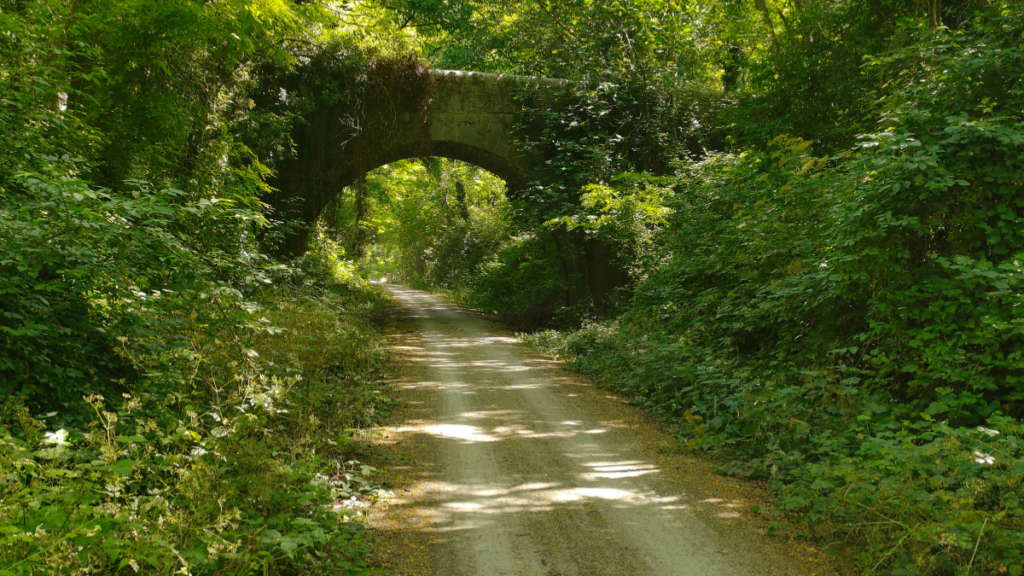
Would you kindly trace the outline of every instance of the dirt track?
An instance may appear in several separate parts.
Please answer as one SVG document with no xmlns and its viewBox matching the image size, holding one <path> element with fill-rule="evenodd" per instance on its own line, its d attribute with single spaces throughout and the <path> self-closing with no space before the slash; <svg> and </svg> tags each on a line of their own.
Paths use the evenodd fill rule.
<svg viewBox="0 0 1024 576">
<path fill-rule="evenodd" d="M 386 431 L 381 450 L 393 457 L 397 500 L 372 516 L 379 564 L 401 575 L 485 576 L 498 575 L 539 576 L 715 576 L 741 576 L 832 573 L 821 555 L 796 543 L 763 535 L 763 526 L 747 517 L 761 496 L 751 484 L 714 475 L 704 460 L 658 450 L 672 442 L 651 419 L 617 399 L 586 384 L 526 348 L 494 324 L 424 292 L 392 286 L 393 293 L 405 307 L 393 335 L 403 421 Z"/>
</svg>

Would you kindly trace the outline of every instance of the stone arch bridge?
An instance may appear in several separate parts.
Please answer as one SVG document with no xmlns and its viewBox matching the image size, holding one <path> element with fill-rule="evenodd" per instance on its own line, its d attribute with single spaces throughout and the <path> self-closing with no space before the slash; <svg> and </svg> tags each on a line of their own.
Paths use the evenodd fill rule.
<svg viewBox="0 0 1024 576">
<path fill-rule="evenodd" d="M 404 159 L 435 156 L 459 160 L 484 168 L 505 180 L 510 191 L 527 186 L 532 169 L 544 160 L 544 150 L 527 150 L 518 146 L 513 129 L 516 117 L 522 108 L 515 96 L 525 90 L 536 103 L 556 105 L 565 80 L 473 72 L 416 69 L 408 74 L 381 78 L 363 100 L 377 99 L 363 104 L 373 111 L 354 121 L 347 105 L 326 105 L 309 113 L 292 133 L 297 153 L 279 166 L 267 202 L 277 211 L 275 217 L 306 222 L 289 233 L 281 250 L 282 255 L 302 255 L 310 229 L 325 208 L 344 189 L 375 168 Z M 604 242 L 568 233 L 557 242 L 574 246 L 573 255 L 562 255 L 564 276 L 585 278 L 586 294 L 566 293 L 566 305 L 586 296 L 599 303 L 617 287 L 627 284 L 629 279 L 617 250 Z M 693 95 L 694 125 L 706 98 Z"/>
<path fill-rule="evenodd" d="M 267 200 L 280 216 L 301 218 L 308 226 L 292 233 L 283 248 L 286 253 L 297 255 L 304 251 L 309 228 L 335 196 L 369 172 L 386 164 L 409 158 L 435 156 L 459 160 L 484 168 L 506 181 L 510 190 L 525 186 L 531 169 L 539 160 L 537 153 L 520 149 L 515 142 L 512 129 L 516 114 L 521 108 L 513 96 L 522 87 L 537 92 L 542 99 L 548 94 L 553 97 L 565 80 L 446 70 L 429 70 L 430 96 L 425 100 L 395 98 L 385 103 L 373 103 L 384 117 L 381 130 L 353 130 L 344 110 L 328 108 L 314 112 L 294 136 L 298 153 L 281 167 L 273 184 L 275 191 Z"/>
</svg>

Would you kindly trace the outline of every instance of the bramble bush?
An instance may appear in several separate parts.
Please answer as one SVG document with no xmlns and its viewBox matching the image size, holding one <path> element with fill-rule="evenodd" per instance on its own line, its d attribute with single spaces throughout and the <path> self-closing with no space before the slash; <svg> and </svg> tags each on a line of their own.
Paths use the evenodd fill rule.
<svg viewBox="0 0 1024 576">
<path fill-rule="evenodd" d="M 85 398 L 93 414 L 53 431 L 59 412 L 33 418 L 19 397 L 7 396 L 0 415 L 0 464 L 5 473 L 0 482 L 0 574 L 113 573 L 127 569 L 155 574 L 258 573 L 370 573 L 364 561 L 371 548 L 355 513 L 341 506 L 344 500 L 378 497 L 384 493 L 371 481 L 372 469 L 349 460 L 351 428 L 371 425 L 393 405 L 378 389 L 384 346 L 372 322 L 388 301 L 380 290 L 350 283 L 315 283 L 302 272 L 277 269 L 281 286 L 267 288 L 249 302 L 227 292 L 198 295 L 218 302 L 213 307 L 189 308 L 173 298 L 152 299 L 145 305 L 146 335 L 118 336 L 122 355 L 139 369 L 140 381 L 122 383 L 129 392 L 114 400 L 95 394 Z"/>
<path fill-rule="evenodd" d="M 349 275 L 322 241 L 301 262 L 277 263 L 261 252 L 258 236 L 271 228 L 262 201 L 269 170 L 241 140 L 256 121 L 236 111 L 252 109 L 241 72 L 265 65 L 288 67 L 292 57 L 283 39 L 326 17 L 321 7 L 280 2 L 260 8 L 241 1 L 204 6 L 187 0 L 153 3 L 126 1 L 96 3 L 0 2 L 0 300 L 0 575 L 370 573 L 364 560 L 370 547 L 350 500 L 379 497 L 371 469 L 352 461 L 352 428 L 373 424 L 392 404 L 379 389 L 384 348 L 376 326 L 389 300 L 384 292 Z M 288 115 L 255 115 L 279 131 L 267 141 L 287 141 Z"/>
<path fill-rule="evenodd" d="M 1020 48 L 1024 15 L 1009 4 L 995 4 L 959 30 L 933 29 L 909 20 L 902 27 L 902 46 L 865 63 L 862 72 L 884 87 L 878 105 L 879 130 L 834 157 L 815 157 L 810 141 L 782 135 L 765 147 L 680 163 L 667 205 L 673 212 L 656 237 L 659 250 L 623 314 L 570 333 L 541 332 L 526 339 L 679 425 L 681 447 L 720 454 L 725 471 L 768 480 L 777 494 L 777 526 L 821 537 L 830 549 L 856 558 L 865 572 L 887 574 L 1021 574 L 1024 569 L 1024 485 L 1021 294 L 1024 118 L 1019 107 L 1024 69 Z"/>
</svg>

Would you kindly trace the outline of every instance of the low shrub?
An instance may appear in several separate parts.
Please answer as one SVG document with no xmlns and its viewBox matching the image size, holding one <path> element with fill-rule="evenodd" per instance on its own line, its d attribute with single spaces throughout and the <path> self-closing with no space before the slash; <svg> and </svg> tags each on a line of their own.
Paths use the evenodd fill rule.
<svg viewBox="0 0 1024 576">
<path fill-rule="evenodd" d="M 139 380 L 123 383 L 123 398 L 86 397 L 91 417 L 62 418 L 57 412 L 33 417 L 19 398 L 7 396 L 0 412 L 0 574 L 51 574 L 137 572 L 156 574 L 267 574 L 300 573 L 365 574 L 370 545 L 356 515 L 342 504 L 347 500 L 380 495 L 370 469 L 350 460 L 351 428 L 370 425 L 393 405 L 378 386 L 385 347 L 372 321 L 387 304 L 387 295 L 375 287 L 354 282 L 316 281 L 307 274 L 280 268 L 281 285 L 261 290 L 250 302 L 228 292 L 158 297 L 146 304 L 146 331 L 120 336 L 121 354 L 139 370 Z M 201 308 L 183 305 L 194 298 L 207 304 Z"/>
<path fill-rule="evenodd" d="M 900 48 L 867 62 L 862 72 L 880 79 L 879 130 L 834 157 L 816 157 L 808 140 L 780 135 L 763 148 L 716 155 L 680 165 L 665 204 L 672 212 L 655 237 L 657 248 L 621 316 L 568 333 L 542 332 L 526 339 L 678 425 L 680 446 L 719 455 L 724 471 L 770 481 L 777 498 L 777 526 L 821 538 L 829 548 L 855 558 L 865 572 L 898 575 L 1021 574 L 1024 569 L 1024 485 L 1021 291 L 1024 238 L 1021 234 L 1024 122 L 1019 104 L 1024 68 L 1020 50 L 1024 13 L 995 2 L 962 30 L 932 29 L 916 22 L 904 22 Z"/>
<path fill-rule="evenodd" d="M 864 391 L 854 370 L 844 365 L 845 351 L 836 351 L 831 368 L 812 371 L 784 367 L 756 368 L 655 332 L 642 338 L 626 334 L 616 323 L 603 323 L 565 334 L 551 330 L 523 336 L 527 343 L 558 357 L 604 386 L 631 396 L 637 405 L 664 416 L 676 425 L 680 448 L 717 455 L 723 472 L 768 481 L 776 497 L 774 527 L 817 538 L 826 548 L 856 559 L 867 572 L 900 575 L 961 573 L 990 574 L 1020 574 L 1024 561 L 1024 426 L 1017 420 L 996 414 L 979 427 L 954 427 L 925 413 L 904 420 L 905 411 L 880 394 Z"/>
</svg>

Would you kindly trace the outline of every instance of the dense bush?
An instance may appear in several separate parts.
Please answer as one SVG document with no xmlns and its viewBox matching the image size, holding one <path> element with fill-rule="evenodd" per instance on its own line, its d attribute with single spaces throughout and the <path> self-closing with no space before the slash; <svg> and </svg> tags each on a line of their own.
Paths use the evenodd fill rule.
<svg viewBox="0 0 1024 576">
<path fill-rule="evenodd" d="M 337 502 L 375 493 L 369 469 L 347 462 L 348 429 L 372 424 L 391 403 L 376 387 L 383 354 L 383 342 L 367 321 L 387 302 L 383 293 L 349 284 L 305 285 L 267 289 L 248 303 L 228 293 L 202 295 L 217 302 L 207 314 L 202 307 L 182 308 L 180 300 L 160 299 L 146 307 L 150 316 L 146 336 L 121 337 L 121 354 L 139 369 L 140 378 L 122 383 L 130 392 L 115 400 L 94 394 L 85 398 L 94 412 L 54 431 L 63 413 L 33 417 L 17 397 L 7 397 L 1 413 L 0 462 L 5 471 L 0 486 L 0 570 L 13 574 L 111 573 L 127 566 L 148 573 L 280 573 L 284 571 L 363 573 L 369 546 L 362 529 Z"/>
<path fill-rule="evenodd" d="M 794 137 L 777 137 L 763 150 L 719 155 L 680 166 L 667 206 L 673 211 L 658 237 L 660 257 L 637 286 L 629 309 L 614 321 L 594 324 L 574 333 L 541 333 L 530 340 L 678 423 L 682 446 L 721 453 L 730 472 L 769 479 L 779 494 L 778 510 L 811 520 L 806 529 L 859 560 L 865 570 L 895 574 L 1020 573 L 1024 562 L 1022 418 L 1020 288 L 1024 243 L 1019 236 L 1024 175 L 1024 122 L 1019 105 L 1024 74 L 1019 49 L 1024 21 L 1018 9 L 990 9 L 960 31 L 906 25 L 901 49 L 866 63 L 864 72 L 885 81 L 878 131 L 833 158 L 814 156 L 810 142 Z"/>
<path fill-rule="evenodd" d="M 306 572 L 363 573 L 369 548 L 362 528 L 339 502 L 374 493 L 371 470 L 350 462 L 350 428 L 371 424 L 391 404 L 376 388 L 384 348 L 373 324 L 387 304 L 386 294 L 349 276 L 323 241 L 301 262 L 276 263 L 260 252 L 257 236 L 270 228 L 263 202 L 270 158 L 287 150 L 290 115 L 255 112 L 245 79 L 262 67 L 286 69 L 296 63 L 290 40 L 328 18 L 324 7 L 278 2 L 259 7 L 249 2 L 50 2 L 0 1 L 0 283 L 0 574 L 218 574 Z M 261 129 L 270 145 L 257 156 L 243 141 Z"/>
<path fill-rule="evenodd" d="M 491 314 L 509 325 L 526 328 L 544 324 L 551 320 L 552 314 L 567 304 L 564 299 L 565 282 L 561 267 L 561 257 L 555 246 L 534 234 L 524 233 L 505 239 L 473 272 L 470 282 L 461 287 L 461 291 L 452 294 L 456 299 Z"/>
</svg>

